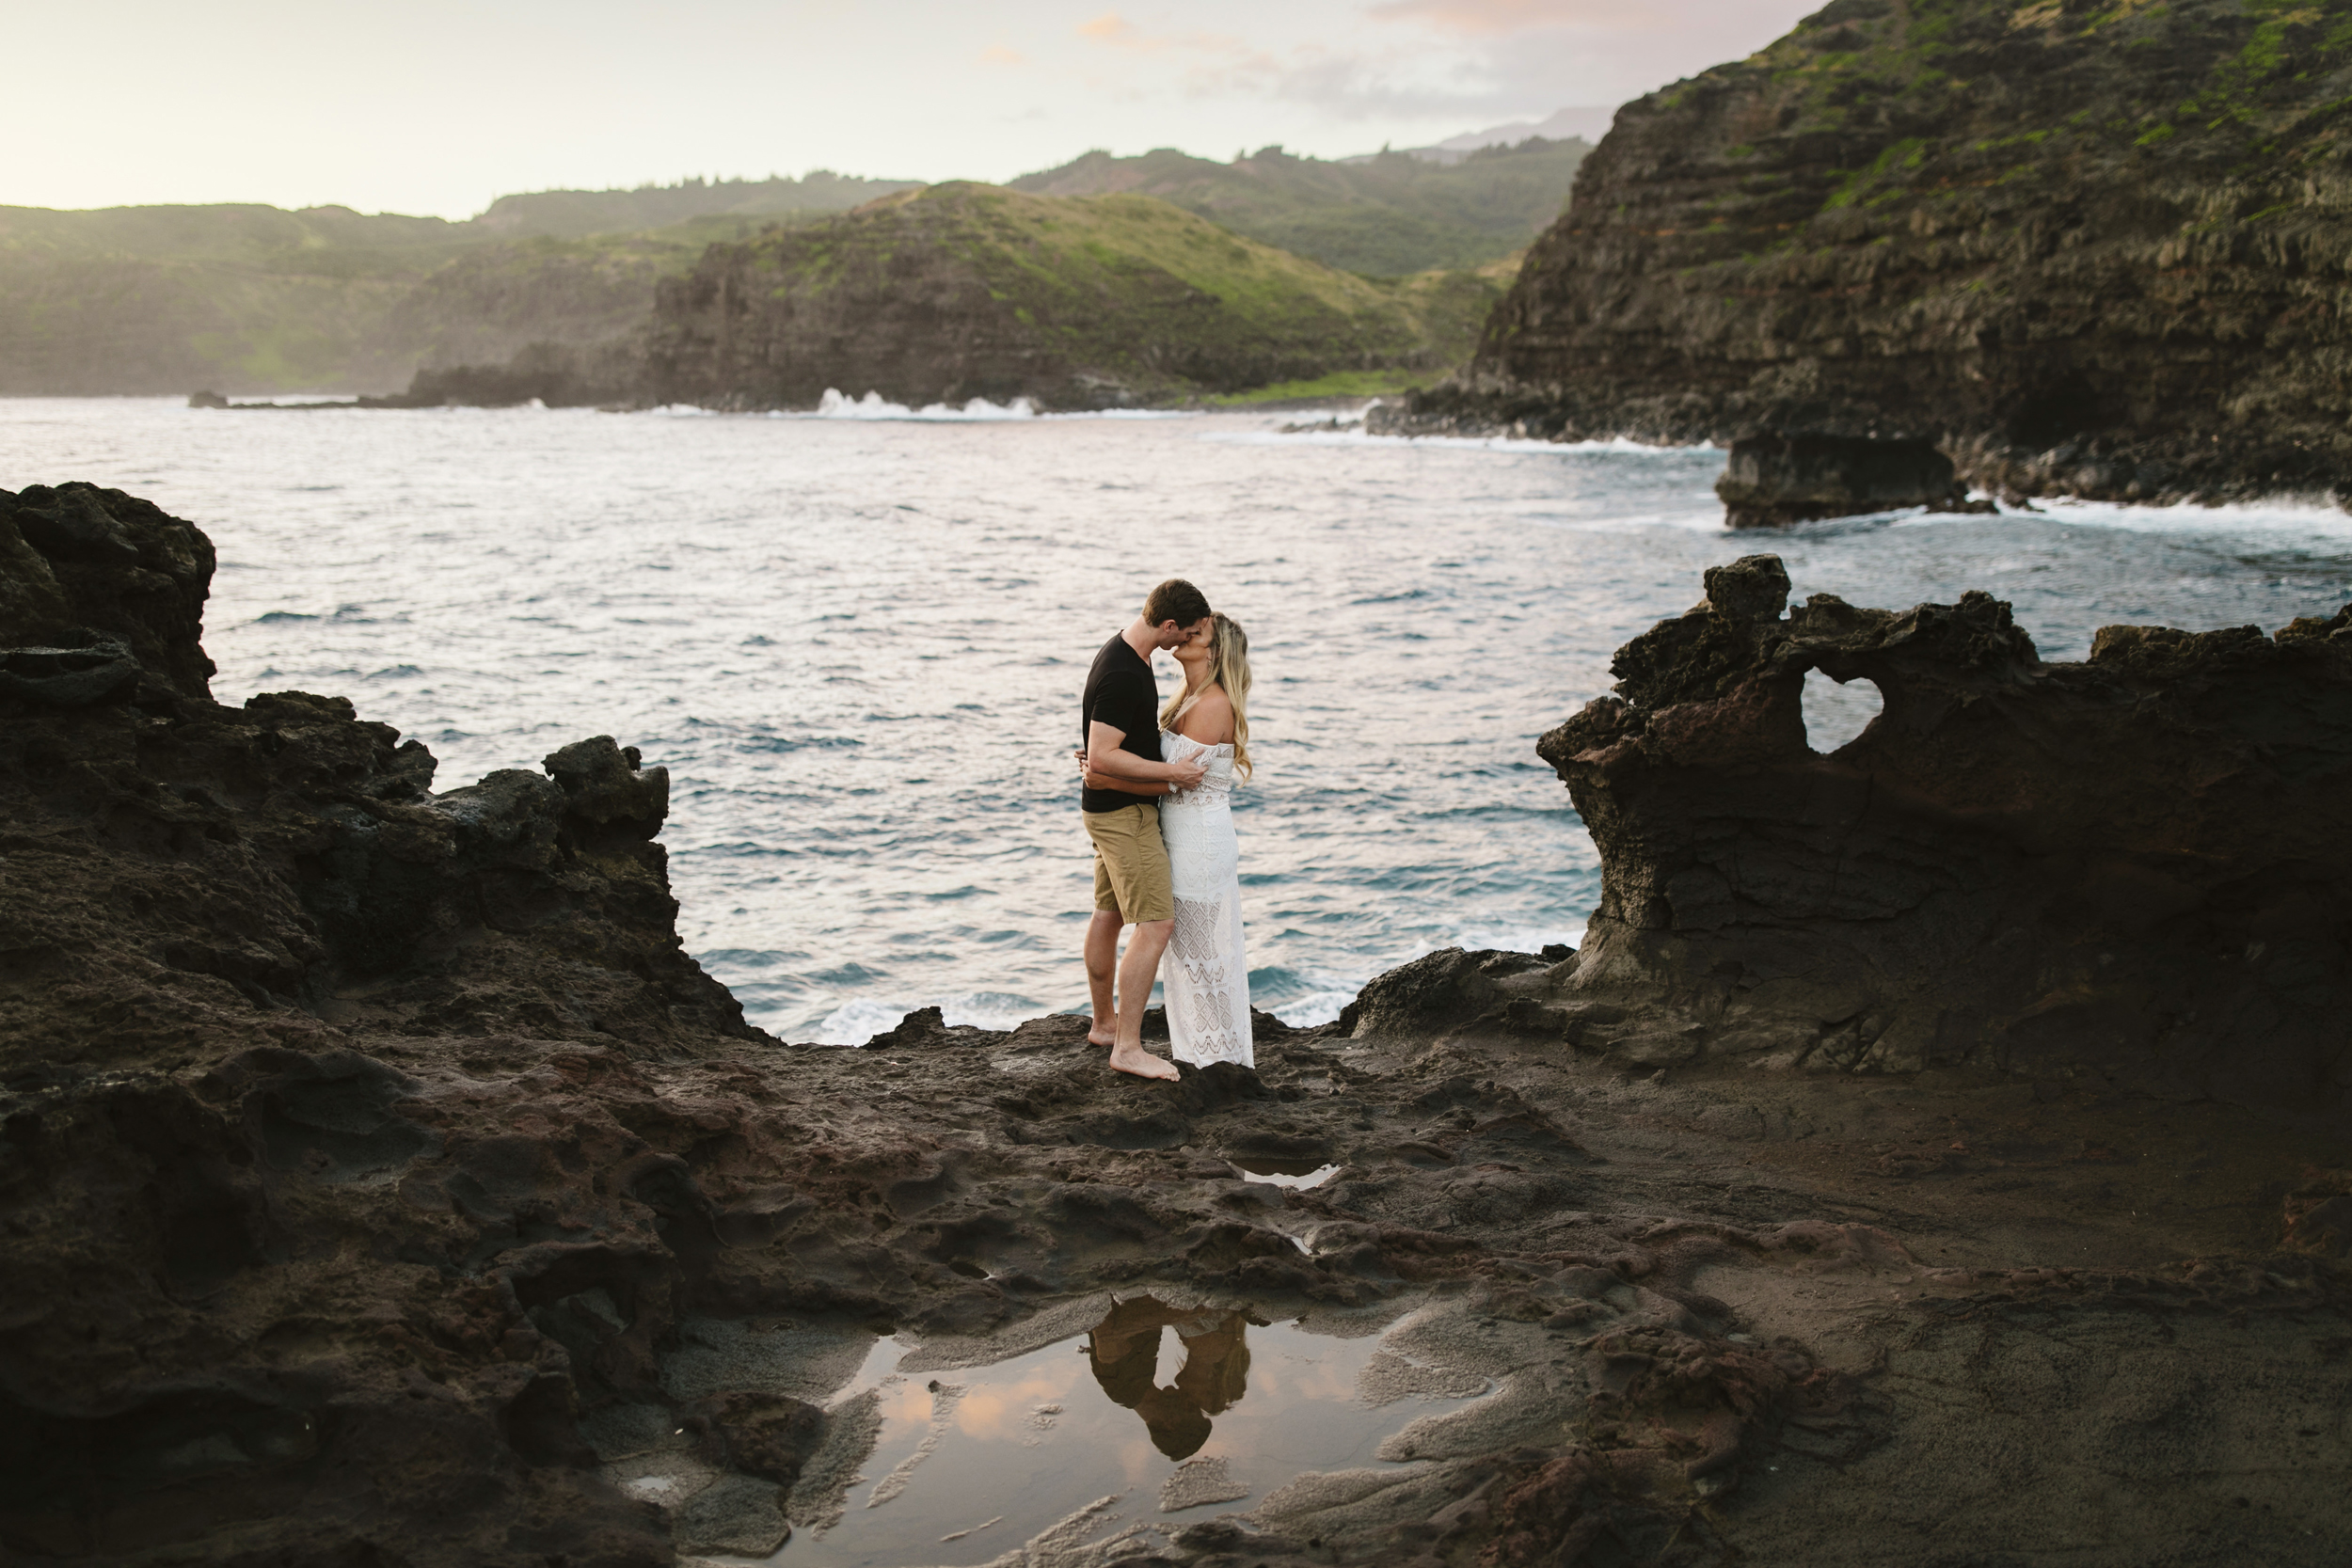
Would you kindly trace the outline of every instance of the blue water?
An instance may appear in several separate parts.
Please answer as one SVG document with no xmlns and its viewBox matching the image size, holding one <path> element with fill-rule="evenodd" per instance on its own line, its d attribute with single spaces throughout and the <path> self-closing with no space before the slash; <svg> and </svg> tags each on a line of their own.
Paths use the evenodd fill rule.
<svg viewBox="0 0 2352 1568">
<path fill-rule="evenodd" d="M 797 1039 L 859 1040 L 929 1002 L 954 1019 L 997 1024 L 1085 1003 L 1077 953 L 1091 881 L 1069 765 L 1079 682 L 1093 653 L 1161 576 L 1188 575 L 1250 630 L 1258 681 L 1250 716 L 1258 778 L 1237 799 L 1254 1001 L 1298 1022 L 1327 1017 L 1368 976 L 1436 946 L 1573 942 L 1598 893 L 1595 852 L 1533 740 L 1608 686 L 1608 657 L 1629 637 L 1696 600 L 1704 566 L 1766 547 L 1784 555 L 1798 590 L 1898 608 L 1981 586 L 2008 599 L 2048 657 L 2081 657 L 2100 624 L 2280 625 L 2352 598 L 2352 518 L 2295 504 L 2207 511 L 2073 505 L 2043 514 L 1815 524 L 1768 540 L 1726 534 L 1711 493 L 1721 453 L 1279 435 L 1280 416 L 1040 419 L 759 418 L 530 410 L 271 414 L 188 411 L 169 400 L 0 400 L 0 486 L 80 479 L 126 489 L 205 527 L 221 551 L 206 634 L 223 701 L 287 688 L 342 694 L 435 750 L 445 788 L 606 732 L 673 771 L 672 869 L 687 943 L 766 1026 Z"/>
</svg>

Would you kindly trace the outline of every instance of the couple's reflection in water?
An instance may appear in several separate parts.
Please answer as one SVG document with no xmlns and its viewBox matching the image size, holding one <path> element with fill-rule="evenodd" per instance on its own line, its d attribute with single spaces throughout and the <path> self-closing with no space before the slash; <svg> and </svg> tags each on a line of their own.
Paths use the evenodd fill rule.
<svg viewBox="0 0 2352 1568">
<path fill-rule="evenodd" d="M 1241 1401 L 1246 1390 L 1249 1355 L 1245 1331 L 1250 1320 L 1241 1311 L 1174 1307 L 1147 1296 L 1118 1303 L 1089 1335 L 1087 1350 L 1096 1380 L 1115 1404 L 1133 1410 L 1143 1419 L 1153 1444 L 1171 1460 L 1188 1459 L 1208 1441 L 1215 1418 Z M 1164 1329 L 1174 1328 L 1184 1352 L 1182 1366 L 1168 1387 L 1155 1381 Z"/>
</svg>

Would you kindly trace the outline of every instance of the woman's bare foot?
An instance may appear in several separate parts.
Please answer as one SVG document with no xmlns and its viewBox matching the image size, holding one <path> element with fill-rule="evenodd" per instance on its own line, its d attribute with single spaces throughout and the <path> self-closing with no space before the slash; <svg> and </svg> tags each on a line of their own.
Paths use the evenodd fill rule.
<svg viewBox="0 0 2352 1568">
<path fill-rule="evenodd" d="M 1138 1043 L 1114 1045 L 1108 1064 L 1115 1069 L 1146 1079 L 1174 1081 L 1180 1076 L 1174 1064 L 1146 1052 Z"/>
</svg>

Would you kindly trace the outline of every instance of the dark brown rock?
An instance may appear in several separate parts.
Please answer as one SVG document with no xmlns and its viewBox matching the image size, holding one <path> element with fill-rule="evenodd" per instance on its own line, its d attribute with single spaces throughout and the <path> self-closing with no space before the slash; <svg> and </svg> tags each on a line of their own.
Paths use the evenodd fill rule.
<svg viewBox="0 0 2352 1568">
<path fill-rule="evenodd" d="M 775 1327 L 1029 1337 L 1036 1309 L 1167 1284 L 1256 1322 L 1329 1312 L 1347 1334 L 1409 1309 L 1422 1346 L 1502 1384 L 1398 1486 L 1264 1529 L 1216 1521 L 1170 1531 L 1165 1557 L 1188 1567 L 1404 1560 L 1564 1562 L 1577 1532 L 1650 1561 L 1685 1550 L 1861 1568 L 1931 1535 L 2016 1556 L 2039 1550 L 2053 1511 L 2093 1514 L 2123 1475 L 2151 1475 L 2124 1534 L 2073 1552 L 2102 1568 L 2173 1554 L 2300 1564 L 2341 1510 L 2341 1465 L 2278 1433 L 2321 1430 L 2350 1400 L 2341 1199 L 2339 1148 L 2217 1105 L 2133 1105 L 2077 1083 L 1915 1083 L 1899 1101 L 1846 1081 L 1691 1068 L 1665 1085 L 1560 1042 L 1686 1026 L 1673 1007 L 1549 999 L 1572 969 L 1522 955 L 1438 955 L 1370 989 L 1365 1037 L 1261 1025 L 1255 1072 L 1222 1064 L 1161 1085 L 1111 1072 L 1076 1016 L 981 1032 L 914 1014 L 878 1050 L 785 1046 L 752 1029 L 677 946 L 658 844 L 660 781 L 607 736 L 438 795 L 430 754 L 332 697 L 276 692 L 227 709 L 160 677 L 144 657 L 129 698 L 67 705 L 0 692 L 0 1548 L 17 1561 L 619 1568 L 776 1545 L 785 1487 L 839 1424 L 710 1348 Z M 1709 575 L 1715 619 L 1646 642 L 1645 690 L 1689 690 L 1688 709 L 1744 690 L 1743 656 L 1775 636 L 1786 577 L 1756 560 Z M 2007 669 L 2031 651 L 1979 606 L 1912 621 L 1923 668 Z M 2204 643 L 2147 632 L 2106 639 L 2102 657 L 2183 685 L 2212 678 Z M 137 566 L 97 564 L 74 583 L 76 619 L 131 633 Z M 2246 1471 L 2181 1435 L 2239 1431 L 2265 1444 L 2264 1509 L 2231 1510 Z M 719 1479 L 664 1508 L 623 1487 L 659 1451 Z M 1340 1167 L 1311 1191 L 1241 1180 L 1216 1149 Z M 2334 657 L 2339 622 L 2295 627 L 2297 658 Z M 2053 1365 L 2096 1393 L 2048 1400 Z M 1899 659 L 1891 630 L 1848 651 Z M 1890 1182 L 1904 1207 L 1868 1224 Z"/>
<path fill-rule="evenodd" d="M 1943 1063 L 2041 1074 L 2091 1070 L 2171 1093 L 2218 1096 L 2344 1127 L 2352 1103 L 2352 1059 L 2341 1020 L 2352 998 L 2352 920 L 2333 889 L 2352 874 L 2352 839 L 2341 805 L 2352 784 L 2352 609 L 2267 636 L 2251 627 L 2199 634 L 2127 626 L 2102 630 L 2088 663 L 2044 663 L 2004 605 L 1981 594 L 1895 613 L 1820 596 L 1780 617 L 1788 578 L 1775 557 L 1752 557 L 1708 574 L 1708 601 L 1632 641 L 1617 654 L 1618 688 L 1542 738 L 1603 856 L 1603 896 L 1577 966 L 1548 1000 L 1571 1011 L 1613 1004 L 1627 1012 L 1586 1030 L 1582 1043 L 1660 1065 L 1721 1054 L 1840 1070 L 1908 1070 Z M 1826 757 L 1807 746 L 1801 692 L 1807 670 L 1876 684 L 1885 709 L 1860 737 Z"/>
<path fill-rule="evenodd" d="M 185 696 L 205 697 L 214 666 L 199 645 L 201 615 L 215 564 L 213 546 L 199 530 L 119 490 L 71 483 L 56 487 L 34 485 L 16 495 L 0 490 L 0 646 L 93 651 L 110 640 L 123 644 L 150 673 Z M 6 664 L 12 678 L 55 681 L 56 671 L 45 675 L 10 657 Z"/>
<path fill-rule="evenodd" d="M 1465 373 L 1373 420 L 1401 429 L 1515 429 L 1540 436 L 1718 442 L 1768 432 L 1931 443 L 1955 461 L 1962 480 L 1991 492 L 2151 499 L 2338 490 L 2352 479 L 2342 359 L 2347 327 L 2332 302 L 2347 249 L 2335 108 L 2352 44 L 2328 8 L 2283 11 L 2217 0 L 2124 8 L 1979 0 L 1935 6 L 1835 0 L 1768 49 L 1629 103 L 1579 172 L 1568 212 L 1537 242 Z"/>
<path fill-rule="evenodd" d="M 1887 441 L 1829 436 L 1775 434 L 1743 437 L 1733 442 L 1724 476 L 1716 483 L 1717 495 L 1725 502 L 1728 525 L 1737 530 L 1918 507 L 1939 511 L 1970 510 L 1964 488 L 1957 483 L 1951 461 L 1925 441 Z"/>
<path fill-rule="evenodd" d="M 1355 1038 L 1374 1038 L 1427 1036 L 1472 1020 L 1501 1006 L 1511 989 L 1507 982 L 1547 968 L 1534 955 L 1489 950 L 1471 952 L 1451 948 L 1425 955 L 1373 979 L 1341 1013 L 1338 1029 Z"/>
</svg>

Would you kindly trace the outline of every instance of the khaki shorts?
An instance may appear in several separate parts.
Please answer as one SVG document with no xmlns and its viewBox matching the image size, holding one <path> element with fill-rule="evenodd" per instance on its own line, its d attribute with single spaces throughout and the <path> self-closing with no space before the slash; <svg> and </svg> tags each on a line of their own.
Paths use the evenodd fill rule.
<svg viewBox="0 0 2352 1568">
<path fill-rule="evenodd" d="M 1159 830 L 1156 804 L 1141 802 L 1112 811 L 1082 813 L 1096 852 L 1094 874 L 1095 909 L 1119 912 L 1126 925 L 1172 920 L 1175 912 L 1169 864 Z"/>
</svg>

